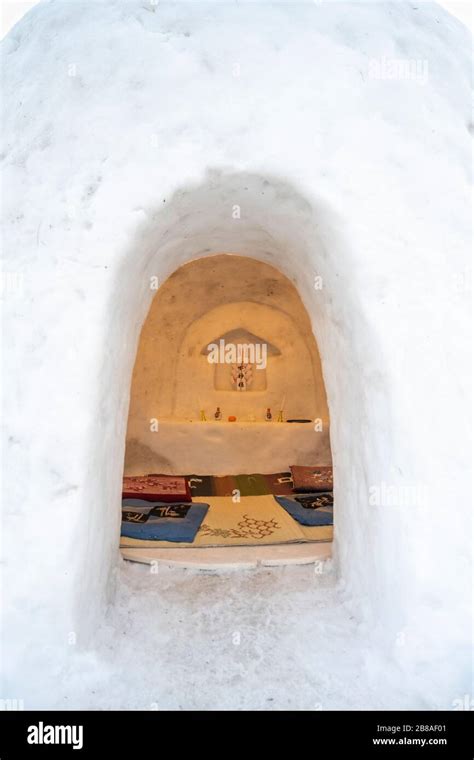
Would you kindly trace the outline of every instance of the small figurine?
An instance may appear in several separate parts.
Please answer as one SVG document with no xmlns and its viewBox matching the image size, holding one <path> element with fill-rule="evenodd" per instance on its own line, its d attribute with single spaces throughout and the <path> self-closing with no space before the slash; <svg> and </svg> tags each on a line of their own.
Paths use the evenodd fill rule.
<svg viewBox="0 0 474 760">
<path fill-rule="evenodd" d="M 283 410 L 280 410 L 278 416 L 277 421 L 280 422 L 284 422 L 283 415 Z"/>
<path fill-rule="evenodd" d="M 205 412 L 206 411 L 202 410 L 200 412 L 200 421 L 207 421 L 206 418 Z"/>
<path fill-rule="evenodd" d="M 272 416 L 271 409 L 269 408 L 267 408 L 266 415 L 266 419 L 267 421 L 271 421 L 272 420 Z"/>
<path fill-rule="evenodd" d="M 215 420 L 217 421 L 222 419 L 222 414 L 220 408 L 221 407 L 217 407 L 214 416 Z"/>
</svg>

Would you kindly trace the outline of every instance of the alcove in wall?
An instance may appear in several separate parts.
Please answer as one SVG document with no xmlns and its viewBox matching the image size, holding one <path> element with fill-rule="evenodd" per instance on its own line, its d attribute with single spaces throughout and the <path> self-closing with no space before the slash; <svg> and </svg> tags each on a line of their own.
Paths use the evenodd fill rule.
<svg viewBox="0 0 474 760">
<path fill-rule="evenodd" d="M 218 255 L 190 262 L 175 271 L 157 291 L 141 333 L 133 375 L 125 455 L 125 475 L 140 475 L 152 472 L 167 474 L 233 475 L 244 473 L 284 471 L 291 465 L 330 465 L 329 417 L 319 355 L 309 318 L 298 293 L 291 281 L 272 266 L 250 258 L 233 255 Z M 229 349 L 240 347 L 248 353 L 250 376 L 243 391 L 239 391 L 235 380 L 236 362 Z M 222 419 L 214 419 L 218 408 Z M 309 420 L 305 422 L 291 422 L 287 420 Z"/>
</svg>

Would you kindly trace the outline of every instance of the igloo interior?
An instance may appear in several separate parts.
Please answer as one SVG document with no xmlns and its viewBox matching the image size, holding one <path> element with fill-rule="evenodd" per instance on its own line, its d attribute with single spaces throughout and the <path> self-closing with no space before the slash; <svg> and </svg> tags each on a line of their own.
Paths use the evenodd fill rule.
<svg viewBox="0 0 474 760">
<path fill-rule="evenodd" d="M 211 17 L 199 4 L 171 3 L 149 8 L 138 2 L 79 5 L 54 1 L 37 5 L 5 39 L 6 102 L 6 179 L 10 188 L 4 204 L 7 268 L 22 275 L 22 289 L 5 298 L 5 375 L 9 402 L 5 408 L 4 491 L 10 506 L 4 516 L 6 685 L 13 694 L 28 691 L 32 704 L 55 704 L 49 684 L 57 672 L 77 673 L 76 658 L 95 657 L 97 632 L 121 593 L 120 502 L 128 423 L 127 466 L 133 469 L 149 442 L 137 442 L 137 421 L 148 416 L 196 414 L 196 402 L 160 394 L 158 415 L 140 407 L 135 362 L 140 355 L 140 333 L 176 274 L 211 264 L 216 256 L 272 270 L 297 293 L 320 355 L 310 348 L 316 400 L 311 408 L 295 406 L 290 414 L 330 419 L 330 453 L 334 467 L 335 529 L 332 574 L 344 591 L 344 605 L 369 626 L 371 647 L 396 663 L 425 706 L 440 706 L 469 690 L 471 529 L 468 435 L 465 412 L 470 393 L 467 355 L 469 293 L 464 284 L 470 235 L 466 168 L 469 164 L 469 40 L 461 26 L 432 3 L 424 9 L 423 24 L 410 4 L 353 3 L 349 17 L 342 3 L 213 4 Z M 387 83 L 367 76 L 368 61 L 403 46 L 406 55 L 429 57 L 431 76 L 422 88 L 414 81 Z M 223 310 L 216 335 L 198 318 L 185 335 L 197 353 L 207 341 L 240 327 L 260 337 L 266 318 L 249 296 L 239 324 L 208 293 L 206 306 Z M 317 624 L 307 595 L 308 631 Z M 249 599 L 237 584 L 234 594 L 245 607 Z M 446 531 L 446 493 L 452 516 Z M 277 335 L 263 335 L 280 350 Z M 96 45 L 98 28 L 107 44 Z M 218 396 L 208 396 L 210 413 Z"/>
<path fill-rule="evenodd" d="M 316 467 L 319 479 L 331 465 L 329 417 L 319 354 L 307 313 L 294 285 L 275 268 L 254 259 L 228 254 L 200 258 L 179 268 L 158 289 L 158 279 L 153 275 L 149 287 L 156 292 L 142 329 L 132 378 L 124 468 L 124 493 L 142 501 L 124 501 L 126 522 L 140 520 L 148 505 L 142 490 L 165 474 L 184 477 L 195 503 L 205 503 L 211 510 L 193 542 L 177 544 L 169 541 L 147 541 L 144 534 L 154 529 L 123 525 L 121 542 L 122 556 L 135 561 L 180 561 L 195 568 L 221 565 L 272 558 L 271 546 L 278 546 L 279 562 L 327 558 L 331 539 L 332 527 L 326 526 L 304 531 L 289 521 L 275 494 L 292 495 L 291 467 Z M 326 490 L 320 487 L 314 504 L 329 510 L 332 523 L 332 476 Z M 303 512 L 304 524 L 329 521 L 329 516 L 309 519 Z M 223 553 L 226 542 L 240 550 Z M 163 514 L 169 515 L 171 508 L 162 503 Z M 199 552 L 181 552 L 185 545 Z M 315 289 L 322 284 L 315 277 Z"/>
</svg>

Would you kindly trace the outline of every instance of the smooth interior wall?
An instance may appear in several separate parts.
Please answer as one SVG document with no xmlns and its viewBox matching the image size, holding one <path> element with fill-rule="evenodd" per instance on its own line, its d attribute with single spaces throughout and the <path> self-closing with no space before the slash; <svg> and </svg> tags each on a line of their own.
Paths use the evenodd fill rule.
<svg viewBox="0 0 474 760">
<path fill-rule="evenodd" d="M 253 259 L 229 255 L 220 255 L 194 261 L 181 267 L 164 282 L 156 294 L 141 332 L 132 381 L 125 461 L 127 475 L 159 470 L 181 472 L 188 443 L 185 428 L 165 423 L 199 423 L 201 408 L 205 413 L 208 421 L 212 421 L 216 407 L 220 407 L 223 418 L 220 431 L 209 432 L 209 425 L 192 430 L 194 447 L 199 446 L 199 434 L 204 445 L 208 435 L 234 435 L 226 422 L 229 415 L 237 416 L 237 427 L 249 422 L 257 426 L 264 422 L 269 436 L 281 434 L 281 428 L 268 427 L 265 418 L 266 408 L 271 408 L 275 422 L 283 405 L 284 419 L 303 418 L 311 420 L 314 442 L 314 456 L 304 450 L 308 463 L 319 462 L 318 455 L 323 445 L 329 449 L 329 418 L 319 355 L 308 315 L 292 282 L 273 267 Z M 252 382 L 246 392 L 238 393 L 232 385 L 230 364 L 209 364 L 207 346 L 223 337 L 227 342 L 242 343 L 255 338 L 264 343 L 267 351 L 266 368 L 254 369 Z M 247 462 L 239 456 L 236 464 L 220 462 L 220 441 L 212 446 L 206 472 L 225 472 L 225 467 L 245 466 L 245 471 L 252 472 L 258 467 L 275 468 L 255 439 L 256 450 L 247 444 Z M 296 443 L 283 458 L 285 470 L 300 450 Z M 286 431 L 286 439 L 302 434 L 297 425 Z M 232 459 L 232 451 L 222 450 L 222 454 Z"/>
</svg>

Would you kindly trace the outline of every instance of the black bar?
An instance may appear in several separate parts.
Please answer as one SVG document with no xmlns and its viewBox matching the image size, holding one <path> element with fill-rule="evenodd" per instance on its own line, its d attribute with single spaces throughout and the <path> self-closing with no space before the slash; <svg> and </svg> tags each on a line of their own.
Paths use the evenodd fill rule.
<svg viewBox="0 0 474 760">
<path fill-rule="evenodd" d="M 106 751 L 108 760 L 112 760 L 112 753 L 117 752 L 122 757 L 127 754 L 132 758 L 172 753 L 174 747 L 178 756 L 185 752 L 212 756 L 240 752 L 250 759 L 257 750 L 264 752 L 293 748 L 292 755 L 310 753 L 315 757 L 326 754 L 349 756 L 356 752 L 373 757 L 435 757 L 473 760 L 474 752 L 472 711 L 412 711 L 402 712 L 380 711 L 247 712 L 87 711 L 6 711 L 0 712 L 0 760 L 14 760 L 23 756 L 90 757 Z M 53 738 L 57 743 L 47 743 Z"/>
</svg>

